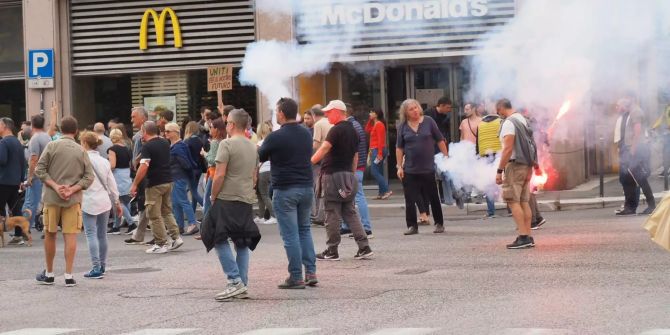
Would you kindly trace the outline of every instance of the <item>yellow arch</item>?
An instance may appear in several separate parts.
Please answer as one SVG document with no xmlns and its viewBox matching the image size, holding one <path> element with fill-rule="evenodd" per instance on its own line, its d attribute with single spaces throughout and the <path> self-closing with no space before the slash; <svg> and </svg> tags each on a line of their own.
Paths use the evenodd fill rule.
<svg viewBox="0 0 670 335">
<path fill-rule="evenodd" d="M 142 51 L 148 49 L 148 38 L 149 16 L 152 18 L 156 31 L 156 39 L 157 45 L 162 46 L 165 44 L 165 26 L 167 15 L 169 14 L 173 29 L 174 39 L 174 44 L 176 48 L 181 48 L 183 44 L 182 41 L 180 26 L 177 15 L 170 7 L 164 8 L 159 16 L 155 10 L 151 9 L 146 10 L 143 15 L 140 27 L 139 46 Z"/>
</svg>

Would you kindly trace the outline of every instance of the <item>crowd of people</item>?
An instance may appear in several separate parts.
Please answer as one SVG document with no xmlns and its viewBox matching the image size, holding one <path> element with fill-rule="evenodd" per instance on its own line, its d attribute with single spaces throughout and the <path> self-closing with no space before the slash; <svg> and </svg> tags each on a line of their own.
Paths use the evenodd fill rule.
<svg viewBox="0 0 670 335">
<path fill-rule="evenodd" d="M 274 131 L 271 121 L 260 122 L 254 131 L 250 114 L 233 106 L 220 106 L 215 110 L 202 107 L 200 122 L 186 120 L 180 125 L 173 122 L 174 112 L 167 110 L 149 112 L 141 106 L 131 109 L 131 123 L 136 132 L 131 138 L 125 126 L 117 120 L 93 125 L 81 133 L 76 119 L 66 116 L 56 125 L 57 107 L 52 107 L 48 127 L 44 115 L 36 114 L 14 137 L 15 125 L 11 119 L 0 117 L 0 206 L 3 216 L 24 216 L 32 227 L 43 224 L 46 267 L 37 277 L 39 284 L 54 285 L 53 260 L 56 252 L 55 235 L 61 230 L 65 239 L 65 285 L 77 285 L 72 272 L 78 232 L 85 231 L 92 267 L 83 277 L 94 279 L 104 278 L 107 266 L 108 234 L 121 234 L 121 228 L 127 227 L 125 245 L 147 245 L 146 254 L 163 254 L 182 247 L 186 235 L 202 241 L 208 251 L 215 249 L 229 285 L 214 298 L 219 301 L 247 298 L 250 255 L 262 238 L 258 226 L 277 224 L 288 260 L 288 277 L 277 286 L 281 289 L 300 289 L 317 285 L 316 260 L 340 261 L 341 235 L 352 237 L 358 246 L 353 258 L 361 261 L 375 257 L 369 242 L 374 236 L 363 185 L 364 172 L 369 168 L 377 186 L 376 200 L 385 200 L 393 196 L 383 172 L 388 155 L 387 130 L 383 110 L 372 109 L 364 127 L 355 119 L 352 106 L 336 99 L 324 106 L 316 105 L 300 115 L 297 102 L 287 97 L 277 101 L 275 112 L 280 127 Z M 499 160 L 495 190 L 486 190 L 487 217 L 495 217 L 495 198 L 500 194 L 517 224 L 518 237 L 506 248 L 521 249 L 536 246 L 530 231 L 546 223 L 537 209 L 537 202 L 529 185 L 533 170 L 540 172 L 531 122 L 512 107 L 510 100 L 502 99 L 495 104 L 496 114 L 486 115 L 484 105 L 466 104 L 460 128 L 461 140 L 475 144 L 476 154 L 492 164 Z M 396 146 L 396 171 L 404 189 L 407 235 L 419 234 L 419 225 L 434 223 L 434 234 L 445 232 L 442 205 L 445 197 L 435 180 L 441 178 L 434 161 L 436 152 L 448 157 L 452 104 L 446 96 L 425 113 L 417 100 L 409 99 L 400 104 Z M 631 104 L 623 99 L 617 106 L 622 113 L 617 138 L 621 155 L 630 155 L 632 142 L 639 148 L 637 121 L 629 122 Z M 326 226 L 326 248 L 317 254 L 312 237 L 311 226 Z M 635 188 L 622 173 L 626 202 L 622 215 L 634 210 Z M 24 244 L 21 227 L 16 227 L 10 244 Z M 634 181 L 648 195 L 643 179 Z M 146 231 L 150 230 L 152 238 L 145 243 Z M 630 177 L 636 175 L 627 167 Z M 653 208 L 653 198 L 647 202 Z M 197 219 L 201 209 L 202 221 Z"/>
</svg>

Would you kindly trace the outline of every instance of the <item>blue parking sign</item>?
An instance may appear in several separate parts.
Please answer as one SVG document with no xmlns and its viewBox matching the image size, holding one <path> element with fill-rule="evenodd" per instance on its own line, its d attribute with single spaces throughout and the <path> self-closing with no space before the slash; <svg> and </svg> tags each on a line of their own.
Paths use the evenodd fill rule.
<svg viewBox="0 0 670 335">
<path fill-rule="evenodd" d="M 54 53 L 53 49 L 37 49 L 33 50 L 28 50 L 28 78 L 31 79 L 43 78 L 46 79 L 54 77 Z"/>
<path fill-rule="evenodd" d="M 28 87 L 34 89 L 54 88 L 54 53 L 53 49 L 34 49 L 32 50 L 28 50 L 28 67 L 27 71 L 28 83 Z"/>
</svg>

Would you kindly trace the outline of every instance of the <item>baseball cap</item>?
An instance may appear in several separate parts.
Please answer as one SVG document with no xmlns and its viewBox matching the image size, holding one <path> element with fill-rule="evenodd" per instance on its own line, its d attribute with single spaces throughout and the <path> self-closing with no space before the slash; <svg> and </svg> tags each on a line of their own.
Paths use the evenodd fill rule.
<svg viewBox="0 0 670 335">
<path fill-rule="evenodd" d="M 340 100 L 331 100 L 328 105 L 322 109 L 325 112 L 335 109 L 343 111 L 346 111 L 347 109 L 345 103 Z"/>
</svg>

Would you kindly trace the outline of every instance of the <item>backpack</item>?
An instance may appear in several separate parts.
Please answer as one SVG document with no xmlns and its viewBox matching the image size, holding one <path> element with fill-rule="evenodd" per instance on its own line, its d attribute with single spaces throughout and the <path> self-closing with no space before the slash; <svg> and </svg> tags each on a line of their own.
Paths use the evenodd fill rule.
<svg viewBox="0 0 670 335">
<path fill-rule="evenodd" d="M 507 118 L 506 121 L 511 121 L 515 128 L 515 139 L 514 150 L 516 154 L 516 163 L 527 165 L 532 167 L 537 165 L 537 147 L 533 135 L 533 131 L 527 126 L 522 123 L 518 120 L 513 118 Z"/>
</svg>

